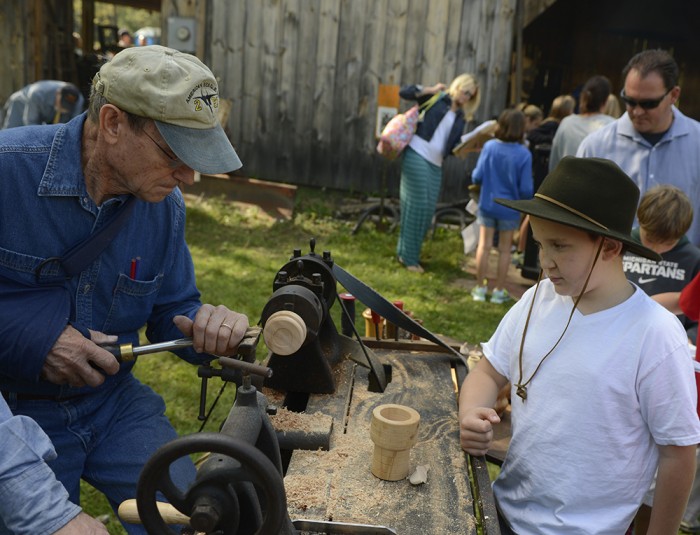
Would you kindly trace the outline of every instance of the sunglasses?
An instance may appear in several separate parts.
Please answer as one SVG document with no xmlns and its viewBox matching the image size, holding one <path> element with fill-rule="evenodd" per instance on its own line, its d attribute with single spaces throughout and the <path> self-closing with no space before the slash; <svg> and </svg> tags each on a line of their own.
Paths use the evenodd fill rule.
<svg viewBox="0 0 700 535">
<path fill-rule="evenodd" d="M 627 107 L 634 108 L 638 106 L 643 109 L 646 110 L 654 109 L 658 107 L 663 99 L 670 93 L 671 89 L 669 89 L 660 97 L 656 99 L 636 100 L 630 98 L 625 95 L 624 89 L 620 92 L 620 97 Z"/>
</svg>

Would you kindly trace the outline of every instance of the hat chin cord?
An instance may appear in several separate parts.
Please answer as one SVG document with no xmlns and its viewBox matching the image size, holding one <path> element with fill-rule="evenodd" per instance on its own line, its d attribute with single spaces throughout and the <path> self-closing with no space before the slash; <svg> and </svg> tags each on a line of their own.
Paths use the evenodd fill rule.
<svg viewBox="0 0 700 535">
<path fill-rule="evenodd" d="M 540 271 L 533 296 L 529 306 L 528 312 L 519 348 L 519 377 L 518 381 L 515 385 L 516 389 L 516 394 L 521 398 L 523 403 L 527 398 L 527 385 L 531 382 L 545 360 L 551 355 L 562 339 L 567 331 L 575 311 L 587 288 L 590 278 L 599 258 L 605 241 L 605 237 L 600 237 L 602 238 L 597 250 L 593 263 L 584 283 L 583 287 L 580 293 L 576 298 L 564 329 L 557 341 L 549 351 L 544 355 L 527 381 L 523 382 L 523 353 L 525 340 L 530 321 L 537 292 L 539 288 L 543 273 L 542 268 Z"/>
</svg>

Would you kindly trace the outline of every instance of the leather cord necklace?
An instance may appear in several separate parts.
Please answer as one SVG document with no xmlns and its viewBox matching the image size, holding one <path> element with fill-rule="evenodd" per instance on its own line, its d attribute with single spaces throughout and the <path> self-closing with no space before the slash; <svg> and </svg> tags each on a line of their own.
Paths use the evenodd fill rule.
<svg viewBox="0 0 700 535">
<path fill-rule="evenodd" d="M 515 385 L 516 389 L 516 394 L 521 398 L 523 403 L 527 398 L 527 385 L 531 382 L 543 363 L 552 353 L 561 341 L 569 326 L 575 311 L 579 303 L 587 288 L 589 281 L 602 249 L 605 238 L 603 238 L 600 243 L 590 270 L 580 293 L 577 297 L 570 313 L 565 327 L 562 333 L 552 348 L 544 355 L 527 381 L 523 382 L 523 353 L 525 340 L 537 292 L 539 287 L 543 272 L 541 269 L 540 271 L 535 289 L 528 311 L 519 349 L 519 377 L 518 381 Z"/>
</svg>

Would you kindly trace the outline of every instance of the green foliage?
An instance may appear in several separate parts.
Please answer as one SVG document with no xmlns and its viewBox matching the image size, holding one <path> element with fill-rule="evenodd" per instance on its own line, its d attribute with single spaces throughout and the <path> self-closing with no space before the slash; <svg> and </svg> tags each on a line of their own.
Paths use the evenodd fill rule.
<svg viewBox="0 0 700 535">
<path fill-rule="evenodd" d="M 120 29 L 123 28 L 128 29 L 132 34 L 137 30 L 143 27 L 150 26 L 157 27 L 161 27 L 161 13 L 157 11 L 152 11 L 144 9 L 140 9 L 103 2 L 95 2 L 95 15 L 94 19 L 95 25 L 115 26 Z M 81 24 L 82 4 L 82 0 L 73 0 L 74 18 L 74 30 L 80 32 Z"/>
<path fill-rule="evenodd" d="M 356 221 L 334 217 L 344 199 L 337 192 L 299 189 L 293 222 L 277 222 L 263 215 L 258 209 L 211 198 L 188 198 L 187 238 L 194 260 L 198 283 L 204 303 L 223 304 L 248 315 L 251 324 L 258 323 L 262 309 L 272 293 L 272 283 L 277 272 L 288 260 L 296 247 L 304 254 L 309 253 L 309 239 L 316 238 L 316 252 L 330 251 L 337 263 L 390 300 L 400 299 L 429 330 L 461 342 L 479 343 L 489 337 L 509 306 L 473 302 L 464 284 L 474 278 L 462 269 L 465 262 L 460 233 L 453 229 L 438 229 L 434 238 L 426 240 L 423 251 L 425 274 L 411 273 L 402 268 L 395 259 L 396 234 L 378 230 L 372 222 L 366 222 L 355 236 L 351 232 Z M 198 420 L 199 381 L 196 368 L 167 353 L 141 357 L 134 373 L 166 398 L 168 416 L 181 435 L 197 432 L 201 424 Z M 114 534 L 124 533 L 103 497 L 84 484 L 83 501 L 85 509 L 93 515 L 110 515 L 109 531 Z M 235 387 L 228 386 L 203 430 L 216 431 L 227 415 L 235 396 Z M 215 401 L 221 385 L 218 379 L 211 379 L 209 388 L 208 407 Z M 358 304 L 356 326 L 363 335 L 362 306 Z M 338 329 L 340 309 L 336 304 L 331 312 Z M 258 356 L 263 357 L 266 350 L 261 342 Z"/>
</svg>

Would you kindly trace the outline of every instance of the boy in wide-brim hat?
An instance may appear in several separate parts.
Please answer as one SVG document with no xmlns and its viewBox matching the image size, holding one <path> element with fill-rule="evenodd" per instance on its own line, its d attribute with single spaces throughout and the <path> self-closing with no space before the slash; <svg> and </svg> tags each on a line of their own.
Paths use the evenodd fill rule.
<svg viewBox="0 0 700 535">
<path fill-rule="evenodd" d="M 483 350 L 485 356 L 464 381 L 459 399 L 460 439 L 463 450 L 481 456 L 490 448 L 494 425 L 501 420 L 491 408 L 501 387 L 512 382 L 512 436 L 506 460 L 493 488 L 504 532 L 549 534 L 584 533 L 625 533 L 658 469 L 650 532 L 671 533 L 678 529 L 693 479 L 696 443 L 700 442 L 700 424 L 695 410 L 696 388 L 685 332 L 677 319 L 624 277 L 621 257 L 625 249 L 655 260 L 659 256 L 630 237 L 639 195 L 636 185 L 615 163 L 602 159 L 565 157 L 545 179 L 532 200 L 499 202 L 529 215 L 543 273 L 541 280 L 510 309 Z"/>
</svg>

